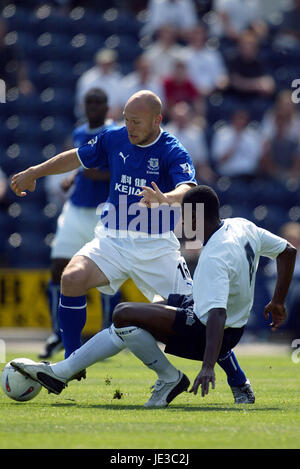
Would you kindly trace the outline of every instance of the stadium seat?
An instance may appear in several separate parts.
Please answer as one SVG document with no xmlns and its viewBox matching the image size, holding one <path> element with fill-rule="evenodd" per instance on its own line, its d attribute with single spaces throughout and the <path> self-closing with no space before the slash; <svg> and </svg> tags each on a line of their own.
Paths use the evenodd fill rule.
<svg viewBox="0 0 300 469">
<path fill-rule="evenodd" d="M 81 11 L 73 9 L 70 13 L 70 31 L 73 36 L 77 34 L 85 34 L 100 35 L 106 38 L 110 33 L 110 29 L 108 25 L 106 20 L 99 14 L 94 14 L 86 9 L 82 9 Z"/>
<path fill-rule="evenodd" d="M 8 239 L 6 243 L 5 250 L 8 256 L 9 266 L 17 268 L 46 268 L 49 266 L 50 258 L 50 247 L 45 242 L 44 236 L 37 233 L 18 233 L 17 231 L 15 236 Z M 12 244 L 16 238 L 18 244 L 14 245 Z"/>
<path fill-rule="evenodd" d="M 134 37 L 127 34 L 121 34 L 117 36 L 119 40 L 119 44 L 116 48 L 119 57 L 119 61 L 124 63 L 129 63 L 135 60 L 143 51 L 141 47 L 139 45 L 137 41 Z"/>
<path fill-rule="evenodd" d="M 253 212 L 254 218 L 254 222 L 260 226 L 276 234 L 279 234 L 281 226 L 289 220 L 288 212 L 280 206 L 262 205 L 255 208 Z"/>
<path fill-rule="evenodd" d="M 18 5 L 17 7 L 12 3 L 7 5 L 2 11 L 2 16 L 7 23 L 9 31 L 15 31 L 13 30 L 31 32 L 34 24 L 34 19 L 33 15 L 28 14 L 28 10 Z"/>
<path fill-rule="evenodd" d="M 106 12 L 103 16 L 103 18 L 106 22 L 106 28 L 109 34 L 119 34 L 123 35 L 123 34 L 132 36 L 136 39 L 138 39 L 140 30 L 142 25 L 134 16 L 128 13 L 124 12 L 120 12 L 112 11 L 110 15 Z"/>
<path fill-rule="evenodd" d="M 70 37 L 65 34 L 54 34 L 48 31 L 44 31 L 36 40 L 32 45 L 31 53 L 30 54 L 31 58 L 38 62 L 42 62 L 48 60 L 68 60 L 73 49 L 70 43 Z"/>
<path fill-rule="evenodd" d="M 52 103 L 49 107 L 52 114 L 47 116 L 40 122 L 39 127 L 39 134 L 40 140 L 43 145 L 52 144 L 56 145 L 65 142 L 70 135 L 73 129 L 73 122 L 69 119 L 63 116 L 57 116 L 58 112 L 58 106 L 61 110 L 60 101 L 56 103 Z"/>
<path fill-rule="evenodd" d="M 44 89 L 51 88 L 58 84 L 59 84 L 60 88 L 64 88 L 73 89 L 75 85 L 78 78 L 74 72 L 72 66 L 69 62 L 63 61 L 45 61 L 36 66 L 32 67 L 31 78 L 35 86 L 36 90 L 40 93 Z"/>
<path fill-rule="evenodd" d="M 276 180 L 269 178 L 257 178 L 250 183 L 249 188 L 251 195 L 252 206 L 265 205 L 276 205 L 285 206 L 289 205 L 290 201 L 290 194 L 285 185 Z"/>
</svg>

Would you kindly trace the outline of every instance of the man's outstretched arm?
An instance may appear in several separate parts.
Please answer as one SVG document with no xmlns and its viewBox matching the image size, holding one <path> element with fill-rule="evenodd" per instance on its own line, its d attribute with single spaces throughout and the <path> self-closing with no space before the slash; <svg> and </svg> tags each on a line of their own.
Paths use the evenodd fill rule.
<svg viewBox="0 0 300 469">
<path fill-rule="evenodd" d="M 209 311 L 208 319 L 206 325 L 206 345 L 203 360 L 201 371 L 197 376 L 190 391 L 196 394 L 200 385 L 201 385 L 201 393 L 203 397 L 209 392 L 209 383 L 211 382 L 213 390 L 215 386 L 215 378 L 214 367 L 219 355 L 222 343 L 226 319 L 226 310 L 223 308 L 214 308 Z"/>
<path fill-rule="evenodd" d="M 153 204 L 166 204 L 170 205 L 175 204 L 181 204 L 184 194 L 196 184 L 190 183 L 183 183 L 179 185 L 171 191 L 167 193 L 162 193 L 158 187 L 155 182 L 151 182 L 153 188 L 146 186 L 142 187 L 143 191 L 140 192 L 139 196 L 142 197 L 141 203 L 149 207 Z"/>
<path fill-rule="evenodd" d="M 271 324 L 272 330 L 276 330 L 285 320 L 287 316 L 285 305 L 284 305 L 293 274 L 297 252 L 297 249 L 288 242 L 287 246 L 283 252 L 277 256 L 276 260 L 277 268 L 277 279 L 273 296 L 271 300 L 264 309 L 265 318 L 268 319 L 270 314 L 272 315 L 272 322 Z"/>
<path fill-rule="evenodd" d="M 11 180 L 11 188 L 17 196 L 23 197 L 27 195 L 26 191 L 28 190 L 32 192 L 35 190 L 36 180 L 42 177 L 52 175 L 64 173 L 78 168 L 81 164 L 78 158 L 76 149 L 72 149 L 61 153 L 46 161 L 38 165 L 29 167 L 28 169 L 14 175 Z"/>
</svg>

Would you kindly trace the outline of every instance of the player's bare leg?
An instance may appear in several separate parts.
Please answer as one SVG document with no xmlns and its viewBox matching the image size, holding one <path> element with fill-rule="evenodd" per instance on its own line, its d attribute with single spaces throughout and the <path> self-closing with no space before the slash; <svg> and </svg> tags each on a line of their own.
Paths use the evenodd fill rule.
<svg viewBox="0 0 300 469">
<path fill-rule="evenodd" d="M 109 284 L 107 277 L 93 261 L 87 257 L 83 256 L 74 256 L 67 265 L 62 275 L 61 282 L 61 291 L 63 295 L 72 297 L 85 295 L 89 289 L 96 287 L 107 285 Z"/>
<path fill-rule="evenodd" d="M 136 326 L 149 332 L 156 340 L 165 344 L 170 336 L 176 334 L 173 330 L 173 325 L 176 314 L 176 308 L 162 303 L 157 303 L 151 304 L 127 302 L 128 303 L 120 303 L 115 309 L 113 313 L 113 323 L 116 328 L 121 328 L 131 326 Z"/>
</svg>

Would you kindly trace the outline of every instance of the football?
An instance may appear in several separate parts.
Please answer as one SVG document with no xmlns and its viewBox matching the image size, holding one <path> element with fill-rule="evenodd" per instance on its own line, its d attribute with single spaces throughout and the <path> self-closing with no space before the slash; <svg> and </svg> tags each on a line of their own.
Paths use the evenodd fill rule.
<svg viewBox="0 0 300 469">
<path fill-rule="evenodd" d="M 42 388 L 41 384 L 35 381 L 30 378 L 23 375 L 14 368 L 12 366 L 9 361 L 4 368 L 1 375 L 1 386 L 4 393 L 10 398 L 17 401 L 22 402 L 28 401 L 36 397 Z M 14 359 L 14 361 L 22 360 L 22 362 L 33 363 L 30 359 L 22 358 L 20 359 Z"/>
</svg>

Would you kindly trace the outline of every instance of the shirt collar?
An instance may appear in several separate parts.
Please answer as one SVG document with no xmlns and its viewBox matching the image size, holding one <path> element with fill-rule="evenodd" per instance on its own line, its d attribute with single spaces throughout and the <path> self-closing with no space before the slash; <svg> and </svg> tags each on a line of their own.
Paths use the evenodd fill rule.
<svg viewBox="0 0 300 469">
<path fill-rule="evenodd" d="M 208 238 L 203 244 L 203 246 L 205 246 L 212 236 L 224 225 L 224 221 L 222 221 L 222 223 L 212 232 Z"/>
<path fill-rule="evenodd" d="M 160 127 L 160 132 L 158 136 L 154 141 L 149 144 L 145 145 L 135 145 L 142 148 L 146 148 L 151 146 L 155 144 L 160 138 L 163 132 L 163 131 Z"/>
</svg>

